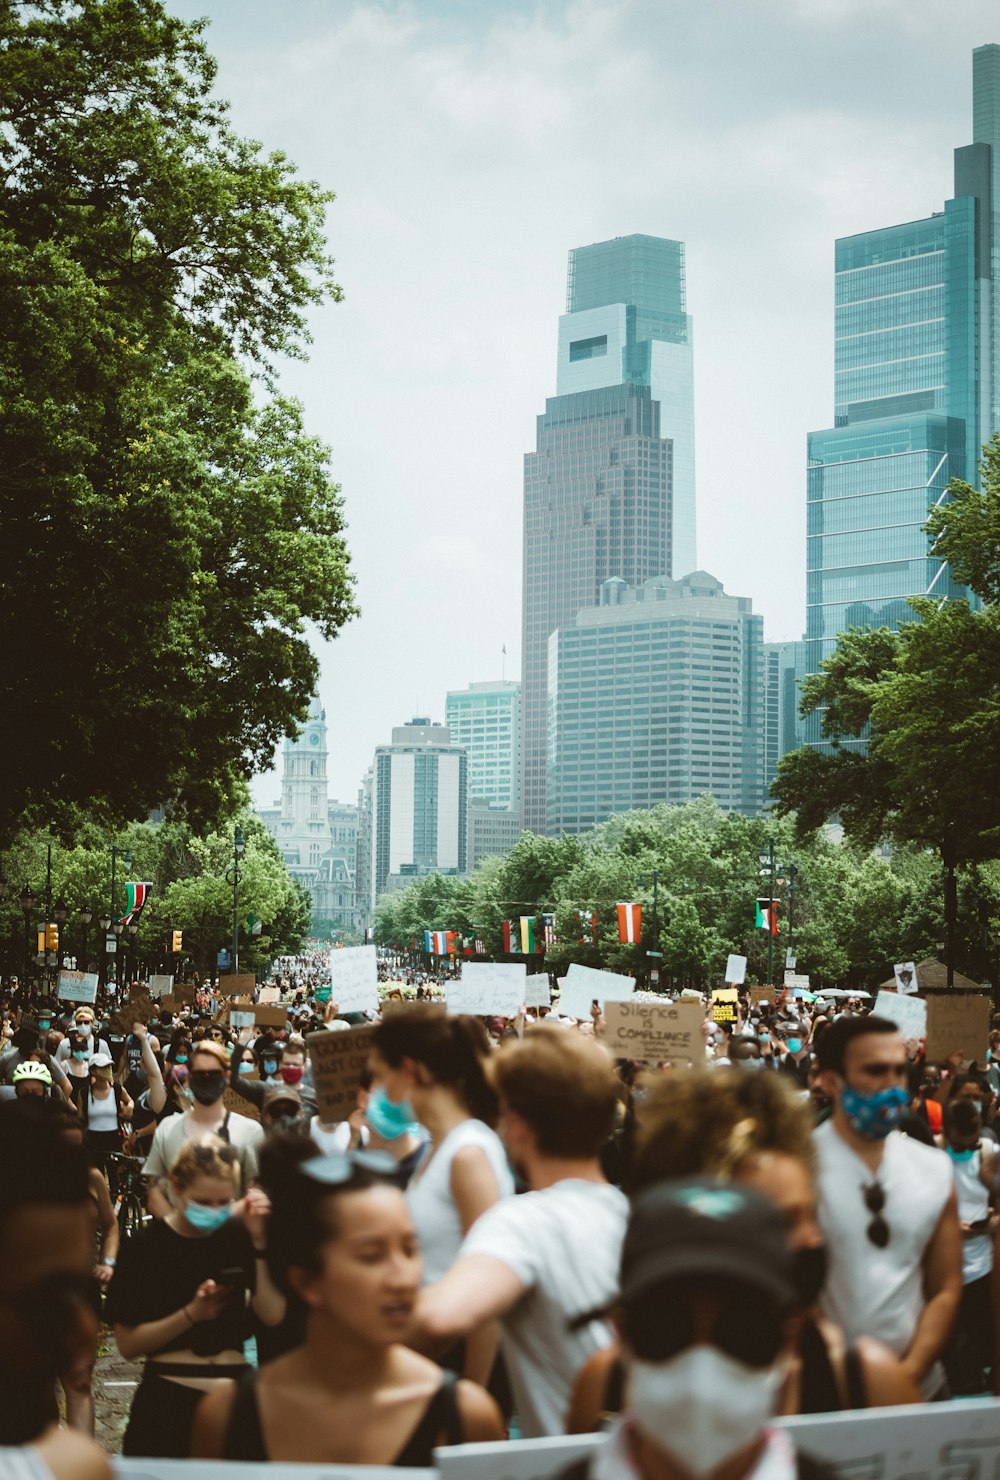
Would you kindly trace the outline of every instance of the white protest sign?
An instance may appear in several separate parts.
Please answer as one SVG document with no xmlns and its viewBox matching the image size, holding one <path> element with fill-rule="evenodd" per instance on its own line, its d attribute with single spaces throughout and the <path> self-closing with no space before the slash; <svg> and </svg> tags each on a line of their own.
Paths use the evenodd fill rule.
<svg viewBox="0 0 1000 1480">
<path fill-rule="evenodd" d="M 705 1056 L 704 1039 L 701 1032 L 706 1013 L 699 1002 L 652 1002 L 634 999 L 630 1001 L 608 1001 L 605 1006 L 606 1029 L 602 1041 L 616 1059 L 638 1058 L 659 1061 L 703 1062 Z"/>
<path fill-rule="evenodd" d="M 230 1010 L 229 1017 L 229 1025 L 234 1028 L 239 1029 L 253 1027 L 255 1022 L 255 1016 L 253 1010 L 245 1011 Z"/>
<path fill-rule="evenodd" d="M 148 978 L 148 988 L 150 995 L 158 998 L 173 995 L 174 975 L 154 974 Z"/>
<path fill-rule="evenodd" d="M 917 997 L 910 997 L 883 990 L 878 993 L 874 1004 L 873 1015 L 886 1018 L 898 1025 L 904 1041 L 926 1038 L 927 1020 L 927 1005 L 924 999 Z"/>
<path fill-rule="evenodd" d="M 918 992 L 918 975 L 915 962 L 910 961 L 894 964 L 893 968 L 897 992 L 904 994 L 914 994 Z"/>
<path fill-rule="evenodd" d="M 549 1007 L 551 1003 L 551 990 L 549 978 L 546 973 L 536 973 L 527 977 L 525 989 L 525 1006 L 530 1007 Z"/>
<path fill-rule="evenodd" d="M 607 1434 L 579 1435 L 520 1439 L 513 1443 L 499 1441 L 438 1448 L 433 1452 L 441 1480 L 547 1480 L 558 1475 L 575 1462 L 589 1455 L 607 1443 Z"/>
<path fill-rule="evenodd" d="M 982 1397 L 940 1403 L 869 1409 L 777 1419 L 777 1426 L 790 1433 L 797 1448 L 834 1469 L 838 1475 L 876 1480 L 938 1480 L 947 1476 L 962 1480 L 989 1480 L 1000 1472 L 1000 1402 Z"/>
<path fill-rule="evenodd" d="M 632 997 L 635 987 L 634 978 L 593 968 L 577 963 L 571 963 L 566 978 L 560 979 L 560 997 L 558 1008 L 559 1014 L 585 1020 L 590 1018 L 592 1001 L 596 1000 L 602 1006 L 608 1000 L 620 1001 Z"/>
<path fill-rule="evenodd" d="M 730 985 L 742 985 L 745 981 L 747 962 L 747 957 L 730 953 L 727 959 L 725 982 Z"/>
<path fill-rule="evenodd" d="M 331 999 L 337 1006 L 340 1013 L 378 1010 L 378 982 L 376 946 L 362 946 L 333 949 L 330 953 L 331 988 Z"/>
<path fill-rule="evenodd" d="M 465 1013 L 484 1016 L 516 1016 L 524 1004 L 528 969 L 524 963 L 465 963 L 463 965 L 461 979 L 446 981 L 446 1000 L 449 1013 Z"/>
<path fill-rule="evenodd" d="M 60 1000 L 92 1004 L 96 1002 L 98 983 L 97 974 L 66 970 L 60 970 L 58 978 L 58 996 Z"/>
<path fill-rule="evenodd" d="M 185 1460 L 164 1460 L 156 1458 L 128 1458 L 115 1456 L 109 1460 L 118 1480 L 399 1480 L 399 1471 L 395 1467 L 328 1463 L 318 1464 L 259 1462 L 242 1462 Z M 437 1480 L 437 1471 L 432 1468 L 407 1469 L 407 1480 Z"/>
</svg>

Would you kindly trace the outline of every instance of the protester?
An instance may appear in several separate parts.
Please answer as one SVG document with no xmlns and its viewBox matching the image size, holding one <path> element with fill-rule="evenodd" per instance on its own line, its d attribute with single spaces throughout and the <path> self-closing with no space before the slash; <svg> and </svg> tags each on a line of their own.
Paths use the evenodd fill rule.
<svg viewBox="0 0 1000 1480">
<path fill-rule="evenodd" d="M 814 1132 L 818 1159 L 819 1215 L 828 1250 L 828 1274 L 821 1301 L 824 1312 L 843 1327 L 852 1342 L 865 1334 L 880 1338 L 901 1358 L 903 1367 L 927 1399 L 947 1396 L 941 1361 L 961 1299 L 961 1239 L 951 1167 L 945 1154 L 902 1135 L 895 1127 L 909 1102 L 906 1048 L 895 1024 L 884 1018 L 842 1016 L 824 1034 L 818 1046 L 822 1085 L 834 1106 L 832 1117 Z"/>
<path fill-rule="evenodd" d="M 107 1040 L 95 1036 L 95 1026 L 96 1016 L 93 1008 L 84 1005 L 77 1008 L 74 1014 L 74 1026 L 67 1038 L 60 1043 L 56 1057 L 61 1062 L 69 1059 L 75 1051 L 79 1052 L 78 1042 L 82 1040 L 86 1050 L 88 1061 L 94 1054 L 101 1053 L 110 1057 L 110 1050 Z"/>
<path fill-rule="evenodd" d="M 403 1193 L 378 1175 L 394 1169 L 392 1159 L 364 1151 L 319 1156 L 307 1139 L 294 1138 L 282 1157 L 270 1146 L 263 1157 L 263 1176 L 271 1201 L 267 1264 L 277 1286 L 299 1298 L 308 1311 L 306 1344 L 203 1399 L 192 1434 L 192 1454 L 198 1458 L 305 1463 L 428 1466 L 438 1444 L 502 1439 L 500 1416 L 492 1399 L 473 1384 L 459 1380 L 404 1345 L 421 1279 L 419 1247 Z"/>
<path fill-rule="evenodd" d="M 995 1142 L 984 1140 L 981 1114 L 974 1100 L 960 1097 L 949 1100 L 944 1113 L 945 1147 L 952 1165 L 962 1238 L 962 1293 L 959 1311 L 945 1356 L 945 1367 L 952 1396 L 981 1394 L 990 1391 L 994 1341 L 991 1289 L 995 1219 L 992 1208 L 997 1196 L 997 1182 L 1000 1163 Z"/>
<path fill-rule="evenodd" d="M 121 1449 L 125 1455 L 184 1458 L 187 1454 L 191 1420 L 201 1394 L 245 1366 L 244 1343 L 250 1332 L 249 1305 L 266 1324 L 278 1324 L 285 1314 L 284 1300 L 270 1281 L 263 1260 L 267 1206 L 264 1195 L 248 1193 L 242 1222 L 232 1215 L 241 1187 L 237 1150 L 214 1136 L 183 1144 L 169 1171 L 174 1205 L 167 1215 L 124 1244 L 109 1295 L 107 1315 L 123 1358 L 148 1357 Z"/>
</svg>

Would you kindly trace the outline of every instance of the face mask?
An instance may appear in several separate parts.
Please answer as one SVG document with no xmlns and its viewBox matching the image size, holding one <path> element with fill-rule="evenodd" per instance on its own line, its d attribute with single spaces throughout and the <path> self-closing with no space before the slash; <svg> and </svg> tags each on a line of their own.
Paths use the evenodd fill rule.
<svg viewBox="0 0 1000 1480">
<path fill-rule="evenodd" d="M 844 1084 L 841 1096 L 841 1106 L 853 1130 L 865 1139 L 875 1141 L 885 1139 L 897 1125 L 905 1112 L 909 1098 L 907 1090 L 901 1086 L 891 1087 L 866 1096 Z"/>
<path fill-rule="evenodd" d="M 976 1153 L 977 1147 L 965 1148 L 958 1148 L 948 1145 L 946 1149 L 949 1155 L 954 1162 L 962 1163 L 970 1161 Z"/>
<path fill-rule="evenodd" d="M 759 1042 L 762 1044 L 769 1044 L 770 1040 L 770 1035 L 766 1032 L 760 1032 L 758 1035 Z"/>
<path fill-rule="evenodd" d="M 230 1218 L 231 1206 L 227 1205 L 217 1208 L 195 1202 L 187 1202 L 184 1215 L 190 1225 L 199 1232 L 211 1233 L 221 1228 Z"/>
<path fill-rule="evenodd" d="M 198 1103 L 205 1106 L 215 1103 L 223 1095 L 226 1084 L 226 1076 L 221 1072 L 217 1074 L 211 1074 L 202 1080 L 194 1079 L 190 1080 L 190 1089 Z"/>
<path fill-rule="evenodd" d="M 89 1058 L 89 1054 L 87 1050 L 72 1050 L 72 1058 L 77 1061 L 85 1061 Z"/>
<path fill-rule="evenodd" d="M 737 1062 L 739 1067 L 744 1070 L 755 1071 L 760 1071 L 763 1067 L 763 1060 L 760 1058 L 748 1057 Z"/>
<path fill-rule="evenodd" d="M 378 1086 L 371 1091 L 365 1113 L 365 1117 L 373 1130 L 385 1140 L 396 1140 L 406 1133 L 414 1122 L 414 1113 L 408 1102 L 396 1104 L 390 1100 L 382 1087 Z"/>
<path fill-rule="evenodd" d="M 288 1085 L 295 1085 L 302 1079 L 304 1072 L 304 1066 L 282 1066 L 280 1073 L 282 1080 Z"/>
<path fill-rule="evenodd" d="M 827 1263 L 827 1252 L 825 1244 L 814 1247 L 797 1249 L 793 1253 L 793 1280 L 795 1285 L 798 1305 L 803 1309 L 808 1309 L 815 1304 L 826 1281 Z"/>
<path fill-rule="evenodd" d="M 795 1054 L 799 1053 L 802 1048 L 802 1042 L 801 1038 L 794 1037 L 787 1040 L 787 1046 L 790 1053 Z"/>
<path fill-rule="evenodd" d="M 177 1064 L 187 1064 L 188 1060 L 188 1055 L 184 1054 L 177 1054 L 174 1061 Z"/>
<path fill-rule="evenodd" d="M 39 1023 L 39 1028 L 41 1032 L 46 1033 L 50 1030 L 51 1025 L 50 1020 L 42 1019 Z"/>
<path fill-rule="evenodd" d="M 77 1032 L 82 1036 L 88 1040 L 90 1040 L 93 1035 L 91 1026 L 88 1024 L 77 1024 Z"/>
<path fill-rule="evenodd" d="M 762 1369 L 746 1366 L 711 1346 L 697 1345 L 664 1362 L 631 1361 L 626 1407 L 642 1430 L 660 1447 L 672 1454 L 695 1476 L 707 1475 L 758 1437 L 773 1413 L 786 1366 L 783 1361 Z"/>
<path fill-rule="evenodd" d="M 267 1076 L 273 1076 L 277 1069 L 277 1060 L 263 1060 L 263 1067 L 264 1071 Z"/>
<path fill-rule="evenodd" d="M 239 1064 L 239 1068 L 238 1072 L 241 1074 L 252 1074 L 254 1071 L 254 1066 L 253 1062 L 243 1061 Z"/>
</svg>

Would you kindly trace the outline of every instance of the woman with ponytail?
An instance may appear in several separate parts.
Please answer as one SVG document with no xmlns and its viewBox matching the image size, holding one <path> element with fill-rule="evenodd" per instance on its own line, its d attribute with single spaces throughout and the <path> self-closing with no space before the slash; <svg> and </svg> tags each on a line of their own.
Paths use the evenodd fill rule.
<svg viewBox="0 0 1000 1480">
<path fill-rule="evenodd" d="M 408 1184 L 406 1196 L 423 1255 L 423 1283 L 437 1282 L 450 1269 L 470 1228 L 485 1211 L 515 1189 L 503 1146 L 494 1129 L 499 1103 L 485 1073 L 490 1041 L 480 1021 L 472 1016 L 447 1016 L 429 1006 L 394 1014 L 376 1026 L 371 1065 L 375 1078 L 367 1114 L 376 1129 L 381 1110 L 424 1126 L 429 1136 L 427 1150 Z M 496 1343 L 489 1337 L 470 1341 L 462 1363 L 466 1376 L 484 1384 L 488 1379 Z"/>
</svg>

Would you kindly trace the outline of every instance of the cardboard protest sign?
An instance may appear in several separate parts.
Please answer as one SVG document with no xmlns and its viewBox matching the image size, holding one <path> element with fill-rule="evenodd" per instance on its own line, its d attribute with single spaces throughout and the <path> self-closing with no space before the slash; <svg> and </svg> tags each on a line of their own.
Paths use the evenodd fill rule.
<svg viewBox="0 0 1000 1480">
<path fill-rule="evenodd" d="M 525 1007 L 549 1007 L 551 1003 L 551 988 L 548 976 L 544 973 L 535 973 L 527 977 L 525 989 Z"/>
<path fill-rule="evenodd" d="M 86 973 L 81 971 L 61 970 L 58 977 L 58 999 L 65 1001 L 70 1001 L 82 1004 L 95 1004 L 98 986 L 98 976 L 94 973 Z"/>
<path fill-rule="evenodd" d="M 759 1006 L 762 1004 L 773 1005 L 779 990 L 772 986 L 753 985 L 748 988 L 751 1005 Z"/>
<path fill-rule="evenodd" d="M 914 994 L 918 992 L 919 986 L 917 967 L 914 961 L 893 964 L 893 969 L 897 992 L 904 994 Z"/>
<path fill-rule="evenodd" d="M 926 1036 L 928 1024 L 928 1015 L 927 1004 L 922 998 L 906 996 L 893 992 L 882 990 L 877 994 L 873 1011 L 874 1016 L 883 1017 L 897 1024 L 904 1041 L 919 1040 Z"/>
<path fill-rule="evenodd" d="M 260 988 L 258 995 L 258 1002 L 265 1005 L 272 1004 L 276 1004 L 280 1002 L 281 992 L 279 986 L 265 986 Z"/>
<path fill-rule="evenodd" d="M 926 1000 L 927 1018 L 926 1053 L 928 1061 L 942 1063 L 956 1053 L 964 1060 L 986 1061 L 992 1005 L 990 997 L 973 993 L 943 993 L 931 996 Z M 909 1003 L 921 999 L 906 998 Z"/>
<path fill-rule="evenodd" d="M 252 973 L 231 975 L 220 976 L 217 990 L 219 995 L 230 998 L 237 997 L 248 997 L 252 998 L 256 990 L 256 976 Z"/>
<path fill-rule="evenodd" d="M 161 1008 L 148 997 L 135 997 L 109 1015 L 109 1029 L 113 1034 L 130 1035 L 134 1023 L 139 1022 L 147 1026 L 158 1018 Z"/>
<path fill-rule="evenodd" d="M 308 1055 L 312 1065 L 318 1111 L 322 1121 L 329 1124 L 344 1120 L 356 1106 L 356 1097 L 362 1074 L 367 1065 L 375 1030 L 373 1025 L 362 1025 L 344 1031 L 317 1030 L 306 1037 Z"/>
<path fill-rule="evenodd" d="M 592 1002 L 596 1000 L 601 1007 L 608 1000 L 620 1001 L 631 998 L 635 989 L 634 978 L 585 966 L 578 963 L 571 963 L 566 978 L 560 979 L 560 997 L 558 1008 L 559 1014 L 585 1020 L 590 1019 Z"/>
<path fill-rule="evenodd" d="M 175 983 L 173 989 L 173 996 L 175 1001 L 183 1005 L 194 1005 L 196 989 L 194 983 Z"/>
<path fill-rule="evenodd" d="M 445 985 L 448 1013 L 470 1013 L 476 1015 L 514 1017 L 524 1004 L 527 974 L 525 963 L 477 963 L 467 962 L 463 964 L 461 980 L 448 980 Z"/>
<path fill-rule="evenodd" d="M 727 961 L 725 980 L 728 985 L 742 985 L 745 981 L 747 962 L 747 956 L 729 954 Z"/>
<path fill-rule="evenodd" d="M 715 1022 L 727 1022 L 736 1023 L 738 1019 L 738 990 L 734 987 L 715 989 L 712 993 L 712 1017 Z"/>
<path fill-rule="evenodd" d="M 616 1058 L 703 1062 L 705 1057 L 702 1029 L 705 1014 L 700 1002 L 654 1002 L 633 1000 L 607 1002 L 604 1010 L 606 1030 L 602 1041 Z"/>
<path fill-rule="evenodd" d="M 284 1006 L 258 1005 L 253 1009 L 253 1018 L 256 1024 L 261 1027 L 275 1027 L 282 1028 L 287 1024 L 287 1010 Z"/>
<path fill-rule="evenodd" d="M 173 975 L 159 974 L 152 974 L 148 980 L 148 988 L 151 995 L 160 998 L 173 994 L 174 979 Z"/>
<path fill-rule="evenodd" d="M 378 1007 L 378 980 L 376 946 L 334 948 L 330 953 L 331 988 L 330 999 L 337 1004 L 340 1013 L 376 1011 Z"/>
<path fill-rule="evenodd" d="M 237 1090 L 230 1086 L 225 1089 L 223 1096 L 223 1105 L 230 1112 L 243 1115 L 259 1122 L 261 1118 L 260 1110 L 256 1105 L 239 1094 Z"/>
</svg>

